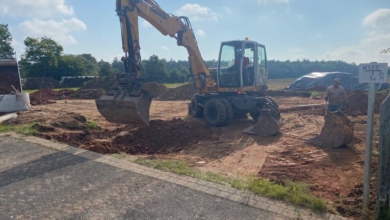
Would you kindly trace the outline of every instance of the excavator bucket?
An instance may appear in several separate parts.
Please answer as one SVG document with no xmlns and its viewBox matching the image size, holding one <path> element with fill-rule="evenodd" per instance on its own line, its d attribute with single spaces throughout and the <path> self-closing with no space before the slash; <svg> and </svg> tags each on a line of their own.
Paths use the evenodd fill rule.
<svg viewBox="0 0 390 220">
<path fill-rule="evenodd" d="M 308 143 L 321 147 L 326 148 L 336 148 L 347 145 L 353 141 L 353 126 L 352 122 L 348 119 L 344 113 L 340 111 L 335 112 L 327 112 L 327 115 L 325 117 L 325 123 L 319 136 L 313 138 L 308 141 Z"/>
<path fill-rule="evenodd" d="M 20 75 L 19 73 L 18 66 L 16 59 L 0 59 L 0 94 L 10 94 L 13 90 L 12 86 L 16 89 L 22 92 Z"/>
<path fill-rule="evenodd" d="M 115 89 L 102 96 L 100 99 L 95 100 L 96 105 L 98 110 L 103 116 L 106 120 L 112 123 L 125 124 L 129 124 L 141 127 L 145 126 L 149 126 L 149 119 L 150 117 L 149 112 L 151 104 L 153 98 L 158 96 L 163 90 L 163 88 L 160 84 L 156 83 L 144 83 L 140 88 L 142 92 L 136 96 L 132 96 L 125 90 Z"/>
<path fill-rule="evenodd" d="M 108 92 L 105 96 L 104 94 L 100 99 L 95 100 L 98 111 L 101 113 L 106 120 L 112 123 L 123 124 L 130 124 L 141 127 L 145 126 L 149 126 L 149 111 L 152 101 L 152 97 L 141 93 L 139 96 L 130 96 L 127 92 L 123 92 L 119 90 L 115 91 L 116 90 Z"/>
<path fill-rule="evenodd" d="M 258 119 L 256 124 L 243 130 L 244 133 L 260 136 L 264 136 L 265 137 L 274 135 L 279 132 L 279 130 L 283 123 L 282 122 L 279 111 L 273 106 L 268 103 L 266 103 L 261 111 L 260 116 Z"/>
</svg>

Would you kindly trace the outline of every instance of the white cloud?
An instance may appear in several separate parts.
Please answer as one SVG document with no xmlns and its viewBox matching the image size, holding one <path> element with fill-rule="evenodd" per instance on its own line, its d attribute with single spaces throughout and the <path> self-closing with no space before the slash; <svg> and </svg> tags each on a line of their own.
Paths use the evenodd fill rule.
<svg viewBox="0 0 390 220">
<path fill-rule="evenodd" d="M 11 45 L 14 49 L 16 53 L 16 56 L 20 56 L 24 51 L 24 44 L 18 41 L 13 38 L 11 44 Z"/>
<path fill-rule="evenodd" d="M 65 15 L 69 16 L 74 15 L 74 10 L 72 6 L 66 5 L 65 0 L 0 0 L 0 16 L 23 17 L 35 17 L 44 18 L 52 16 Z"/>
<path fill-rule="evenodd" d="M 196 31 L 197 35 L 201 36 L 205 36 L 206 35 L 204 30 L 200 29 L 198 31 L 197 29 L 197 33 Z"/>
<path fill-rule="evenodd" d="M 264 5 L 268 3 L 268 2 L 283 3 L 287 3 L 288 5 L 289 1 L 290 0 L 257 0 L 257 3 L 260 5 Z"/>
<path fill-rule="evenodd" d="M 67 19 L 63 19 L 60 21 L 48 20 L 46 21 L 35 18 L 34 19 L 25 21 L 23 23 L 19 24 L 19 28 L 21 32 L 27 36 L 36 37 L 41 37 L 45 36 L 50 37 L 64 45 L 72 44 L 76 44 L 77 40 L 71 35 L 72 32 L 77 31 L 83 31 L 87 29 L 86 24 L 76 18 Z"/>
<path fill-rule="evenodd" d="M 363 26 L 370 26 L 374 28 L 390 28 L 390 9 L 380 9 L 370 14 L 366 17 L 364 18 L 363 22 Z"/>
<path fill-rule="evenodd" d="M 316 36 L 318 38 L 320 38 L 324 35 L 321 33 L 317 33 Z"/>
<path fill-rule="evenodd" d="M 176 12 L 177 15 L 182 16 L 188 16 L 191 20 L 195 21 L 202 20 L 211 20 L 218 21 L 222 16 L 214 11 L 207 7 L 202 6 L 198 4 L 193 4 L 187 3 L 178 10 Z"/>
<path fill-rule="evenodd" d="M 167 46 L 163 45 L 160 45 L 159 48 L 160 49 L 164 51 L 170 51 L 170 50 Z"/>
<path fill-rule="evenodd" d="M 390 34 L 389 30 L 390 26 L 390 9 L 380 9 L 365 17 L 362 22 L 364 28 L 371 28 L 368 30 L 366 29 L 365 36 L 361 39 L 359 43 L 354 45 L 349 46 L 335 49 L 328 52 L 324 55 L 325 59 L 330 60 L 343 60 L 349 62 L 361 63 L 374 62 L 389 62 L 390 58 L 390 54 L 383 54 L 380 52 L 384 49 L 389 47 L 390 43 Z"/>
</svg>

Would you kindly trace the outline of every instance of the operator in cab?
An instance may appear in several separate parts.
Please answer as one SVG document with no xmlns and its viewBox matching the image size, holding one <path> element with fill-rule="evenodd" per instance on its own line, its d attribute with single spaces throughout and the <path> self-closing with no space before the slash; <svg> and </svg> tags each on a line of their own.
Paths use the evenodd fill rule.
<svg viewBox="0 0 390 220">
<path fill-rule="evenodd" d="M 341 86 L 340 85 L 340 81 L 339 77 L 334 79 L 334 84 L 326 89 L 324 97 L 327 102 L 328 100 L 328 111 L 333 112 L 342 110 L 344 105 L 349 108 L 349 104 L 348 102 L 346 90 Z"/>
</svg>

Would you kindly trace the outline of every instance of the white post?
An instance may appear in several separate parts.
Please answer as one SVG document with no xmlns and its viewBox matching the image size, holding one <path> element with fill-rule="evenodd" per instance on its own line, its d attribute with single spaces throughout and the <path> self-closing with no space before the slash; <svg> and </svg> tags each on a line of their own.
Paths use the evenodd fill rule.
<svg viewBox="0 0 390 220">
<path fill-rule="evenodd" d="M 370 171 L 372 155 L 372 148 L 373 128 L 374 116 L 375 94 L 375 83 L 369 83 L 368 105 L 367 122 L 366 141 L 365 164 L 364 181 L 363 204 L 363 214 L 365 219 L 368 219 L 368 209 L 370 201 L 370 181 L 371 175 Z"/>
</svg>

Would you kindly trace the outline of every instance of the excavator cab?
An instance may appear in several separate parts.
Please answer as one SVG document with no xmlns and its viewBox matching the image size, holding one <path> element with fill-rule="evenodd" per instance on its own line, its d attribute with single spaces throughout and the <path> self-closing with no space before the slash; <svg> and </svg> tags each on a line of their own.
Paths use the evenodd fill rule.
<svg viewBox="0 0 390 220">
<path fill-rule="evenodd" d="M 261 89 L 266 87 L 267 73 L 266 51 L 265 46 L 253 41 L 245 40 L 243 41 L 238 40 L 234 41 L 222 42 L 220 49 L 218 70 L 217 71 L 218 86 L 223 90 L 236 90 L 241 87 L 245 91 L 251 91 Z"/>
</svg>

